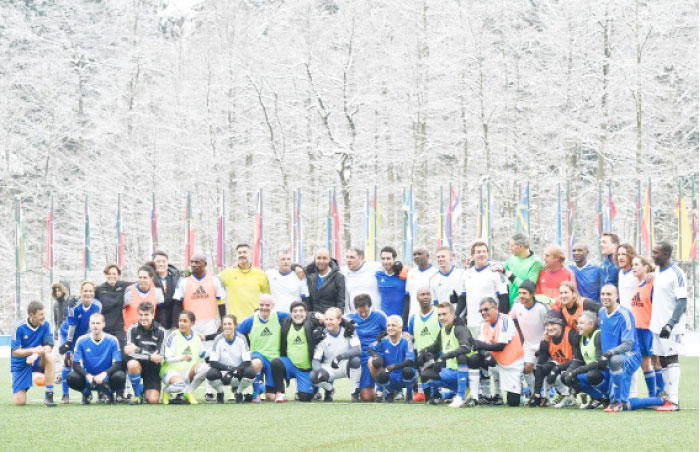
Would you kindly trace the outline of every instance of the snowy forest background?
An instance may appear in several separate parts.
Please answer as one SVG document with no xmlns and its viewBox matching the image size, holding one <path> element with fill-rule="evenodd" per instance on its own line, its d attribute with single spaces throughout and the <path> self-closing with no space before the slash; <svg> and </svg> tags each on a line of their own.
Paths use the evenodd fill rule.
<svg viewBox="0 0 700 452">
<path fill-rule="evenodd" d="M 300 188 L 307 261 L 316 246 L 325 245 L 328 189 L 336 186 L 343 223 L 343 247 L 361 244 L 360 228 L 366 189 L 377 185 L 383 220 L 379 242 L 401 248 L 401 192 L 412 183 L 417 201 L 419 228 L 416 244 L 435 248 L 440 186 L 456 186 L 463 208 L 455 232 L 457 261 L 464 262 L 467 245 L 475 236 L 479 185 L 490 182 L 494 202 L 494 259 L 505 259 L 513 230 L 519 184 L 531 183 L 531 236 L 537 253 L 554 240 L 557 183 L 571 183 L 576 236 L 594 245 L 598 184 L 611 180 L 617 211 L 613 229 L 634 244 L 637 181 L 652 180 L 656 238 L 676 241 L 676 188 L 680 179 L 687 196 L 698 171 L 698 3 L 694 0 L 508 1 L 282 0 L 0 0 L 0 224 L 2 329 L 14 316 L 14 198 L 21 197 L 26 228 L 28 271 L 22 274 L 22 300 L 48 299 L 49 277 L 45 268 L 46 220 L 50 195 L 54 195 L 56 279 L 69 279 L 76 290 L 81 277 L 83 199 L 90 196 L 92 228 L 92 279 L 102 283 L 101 267 L 115 260 L 116 193 L 122 193 L 122 219 L 126 248 L 125 277 L 133 279 L 137 266 L 151 256 L 150 214 L 153 191 L 158 204 L 160 245 L 180 268 L 184 252 L 186 192 L 191 190 L 197 251 L 207 253 L 213 268 L 219 195 L 227 191 L 227 261 L 233 264 L 235 243 L 252 241 L 256 191 L 264 188 L 264 268 L 273 265 L 275 251 L 289 246 L 289 220 L 292 191 Z"/>
</svg>

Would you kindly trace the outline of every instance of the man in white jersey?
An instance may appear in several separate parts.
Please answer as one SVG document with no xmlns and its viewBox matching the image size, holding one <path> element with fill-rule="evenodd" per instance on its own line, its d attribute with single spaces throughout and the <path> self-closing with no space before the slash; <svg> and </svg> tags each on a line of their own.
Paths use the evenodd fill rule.
<svg viewBox="0 0 700 452">
<path fill-rule="evenodd" d="M 331 307 L 325 313 L 325 322 L 324 339 L 316 345 L 312 362 L 312 370 L 310 378 L 313 385 L 325 390 L 325 396 L 324 401 L 332 401 L 332 396 L 334 392 L 333 381 L 342 378 L 350 378 L 353 387 L 352 402 L 360 402 L 360 391 L 359 387 L 361 372 L 361 358 L 362 350 L 359 338 L 353 328 L 346 328 L 343 324 L 342 313 L 339 308 Z"/>
<path fill-rule="evenodd" d="M 483 240 L 477 240 L 471 243 L 471 253 L 474 264 L 464 272 L 464 288 L 466 292 L 466 317 L 467 325 L 474 333 L 480 325 L 482 320 L 479 310 L 479 304 L 483 299 L 488 297 L 496 299 L 503 298 L 504 304 L 508 299 L 508 294 L 507 281 L 502 272 L 496 272 L 491 270 L 488 245 Z"/>
<path fill-rule="evenodd" d="M 448 246 L 438 248 L 436 255 L 439 270 L 430 280 L 429 286 L 434 305 L 444 302 L 451 302 L 455 307 L 456 314 L 461 317 L 466 305 L 466 295 L 464 289 L 464 269 L 455 267 L 452 263 L 452 252 Z"/>
<path fill-rule="evenodd" d="M 365 294 L 369 295 L 374 306 L 381 306 L 381 299 L 377 283 L 376 275 L 377 271 L 383 270 L 381 264 L 376 261 L 365 261 L 364 251 L 354 247 L 347 250 L 346 255 L 346 266 L 341 267 L 340 272 L 345 276 L 345 290 L 346 294 L 345 301 L 345 313 L 350 313 L 354 312 L 353 299 L 360 294 Z"/>
<path fill-rule="evenodd" d="M 276 309 L 280 312 L 289 313 L 289 308 L 293 302 L 302 300 L 308 297 L 309 293 L 306 278 L 303 274 L 301 280 L 296 272 L 292 270 L 292 259 L 289 250 L 282 250 L 278 253 L 277 260 L 277 269 L 269 269 L 265 272 L 267 276 L 270 287 L 270 292 L 275 302 Z"/>
<path fill-rule="evenodd" d="M 511 310 L 510 315 L 513 319 L 517 320 L 517 324 L 523 336 L 524 366 L 523 371 L 524 377 L 531 391 L 534 390 L 535 382 L 534 370 L 537 359 L 535 355 L 539 348 L 540 342 L 543 338 L 545 327 L 544 319 L 546 314 L 547 308 L 542 303 L 536 302 L 534 297 L 536 285 L 530 280 L 526 280 L 521 283 L 518 293 L 518 297 L 515 301 Z"/>
<path fill-rule="evenodd" d="M 429 263 L 429 254 L 426 249 L 420 248 L 413 251 L 413 257 L 415 265 L 408 271 L 406 285 L 406 290 L 410 296 L 410 302 L 409 317 L 418 314 L 421 310 L 417 297 L 417 290 L 423 287 L 429 287 L 430 280 L 439 270 Z"/>
<path fill-rule="evenodd" d="M 671 262 L 672 246 L 666 242 L 661 242 L 653 248 L 653 258 L 656 266 L 652 299 L 652 310 L 649 328 L 654 336 L 652 348 L 654 355 L 658 356 L 662 367 L 662 373 L 666 391 L 670 400 L 655 409 L 658 411 L 679 411 L 679 388 L 681 369 L 678 360 L 678 355 L 681 351 L 686 320 L 684 314 L 687 304 L 687 286 L 685 274 L 675 263 Z"/>
</svg>

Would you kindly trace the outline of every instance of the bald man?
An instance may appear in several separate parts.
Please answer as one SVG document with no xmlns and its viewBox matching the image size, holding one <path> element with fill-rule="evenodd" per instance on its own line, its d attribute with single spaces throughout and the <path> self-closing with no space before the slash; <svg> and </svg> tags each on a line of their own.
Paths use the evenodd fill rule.
<svg viewBox="0 0 700 452">
<path fill-rule="evenodd" d="M 328 309 L 332 307 L 338 307 L 343 313 L 345 309 L 345 298 L 346 294 L 345 281 L 343 274 L 339 272 L 337 265 L 331 258 L 328 249 L 322 248 L 318 248 L 314 254 L 314 262 L 308 266 L 306 270 L 309 295 L 307 305 L 310 311 L 323 314 Z"/>
<path fill-rule="evenodd" d="M 601 268 L 588 262 L 589 249 L 588 245 L 581 243 L 576 243 L 572 248 L 572 255 L 574 263 L 570 264 L 569 268 L 573 273 L 576 279 L 577 288 L 581 296 L 599 302 L 600 300 L 600 292 L 602 277 Z"/>
</svg>

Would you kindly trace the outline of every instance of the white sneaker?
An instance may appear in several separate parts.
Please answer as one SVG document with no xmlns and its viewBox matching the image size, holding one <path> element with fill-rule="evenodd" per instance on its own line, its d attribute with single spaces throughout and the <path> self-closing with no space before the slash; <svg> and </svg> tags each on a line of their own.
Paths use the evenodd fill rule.
<svg viewBox="0 0 700 452">
<path fill-rule="evenodd" d="M 286 394 L 277 394 L 275 399 L 275 403 L 284 403 L 288 402 L 288 400 Z"/>
<path fill-rule="evenodd" d="M 578 406 L 578 403 L 574 397 L 569 396 L 560 401 L 557 405 L 556 403 L 555 408 L 565 408 L 574 407 Z"/>
<path fill-rule="evenodd" d="M 461 407 L 464 402 L 464 401 L 461 396 L 457 395 L 456 394 L 452 401 L 448 406 L 452 408 L 457 408 Z"/>
</svg>

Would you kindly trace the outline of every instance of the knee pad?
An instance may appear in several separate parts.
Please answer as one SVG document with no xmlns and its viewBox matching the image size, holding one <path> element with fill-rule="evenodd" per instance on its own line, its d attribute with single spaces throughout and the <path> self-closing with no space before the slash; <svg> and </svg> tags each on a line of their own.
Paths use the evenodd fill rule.
<svg viewBox="0 0 700 452">
<path fill-rule="evenodd" d="M 326 370 L 324 369 L 318 369 L 320 370 L 313 371 L 310 376 L 310 377 L 312 384 L 317 385 L 320 383 L 324 382 L 328 382 L 330 378 L 330 376 Z"/>
<path fill-rule="evenodd" d="M 207 372 L 206 377 L 207 380 L 212 381 L 218 380 L 222 378 L 222 374 L 219 370 L 214 368 L 210 368 Z"/>
<path fill-rule="evenodd" d="M 406 380 L 410 380 L 414 378 L 415 373 L 413 368 L 407 367 L 406 367 L 402 369 L 402 378 Z"/>
<path fill-rule="evenodd" d="M 383 367 L 384 367 L 384 362 L 382 358 L 377 356 L 378 357 L 372 357 L 371 360 L 372 364 L 375 369 L 379 369 Z"/>
<path fill-rule="evenodd" d="M 243 369 L 242 374 L 242 378 L 249 379 L 253 380 L 256 376 L 256 373 L 252 367 L 248 366 Z"/>
<path fill-rule="evenodd" d="M 614 355 L 614 356 L 610 358 L 609 365 L 610 370 L 612 373 L 616 373 L 622 369 L 624 365 L 624 359 L 622 356 L 618 355 Z"/>
<path fill-rule="evenodd" d="M 380 385 L 384 385 L 388 383 L 390 378 L 390 372 L 387 372 L 386 369 L 383 369 L 377 373 L 375 377 L 375 381 Z"/>
<path fill-rule="evenodd" d="M 477 369 L 482 366 L 481 365 L 481 359 L 480 354 L 476 353 L 466 357 L 466 362 L 467 366 L 471 369 Z"/>
<path fill-rule="evenodd" d="M 232 372 L 226 372 L 221 375 L 221 380 L 223 384 L 227 386 L 230 385 L 233 378 L 234 377 L 234 373 Z M 209 376 L 208 374 L 207 377 Z"/>
<path fill-rule="evenodd" d="M 348 368 L 353 369 L 359 369 L 361 366 L 361 360 L 359 356 L 356 356 L 351 358 L 348 362 Z"/>
<path fill-rule="evenodd" d="M 594 386 L 596 386 L 602 383 L 604 379 L 603 375 L 600 371 L 596 370 L 591 370 L 586 373 L 586 377 L 588 381 L 588 383 Z"/>
<path fill-rule="evenodd" d="M 510 406 L 515 407 L 519 406 L 520 402 L 520 394 L 511 392 L 507 392 L 507 404 Z"/>
<path fill-rule="evenodd" d="M 176 383 L 168 385 L 169 391 L 169 392 L 174 393 L 184 392 L 186 385 L 184 381 L 181 381 Z"/>
</svg>

